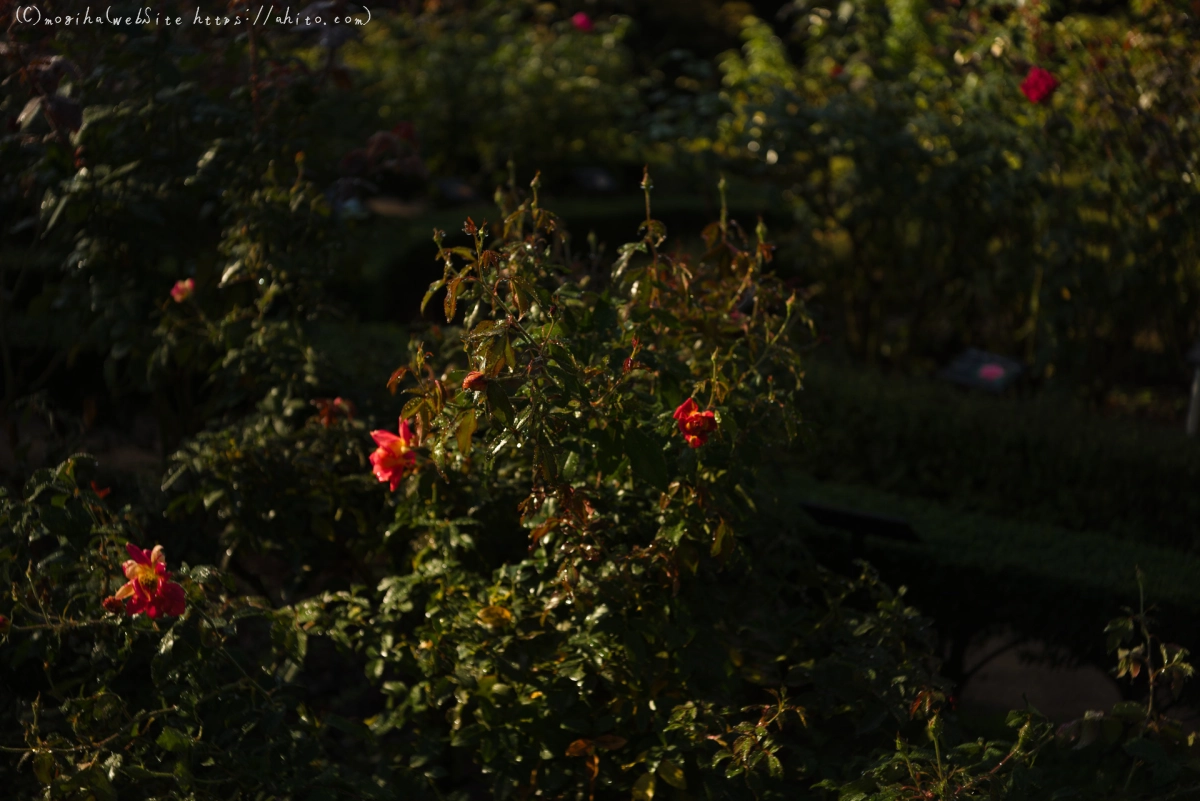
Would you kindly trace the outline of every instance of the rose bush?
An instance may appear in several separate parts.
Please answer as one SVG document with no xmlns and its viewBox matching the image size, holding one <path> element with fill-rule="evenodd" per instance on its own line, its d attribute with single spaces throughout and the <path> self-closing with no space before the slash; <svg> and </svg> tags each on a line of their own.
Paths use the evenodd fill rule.
<svg viewBox="0 0 1200 801">
<path fill-rule="evenodd" d="M 347 770 L 356 757 L 305 707 L 312 700 L 294 678 L 305 663 L 305 634 L 294 610 L 272 609 L 268 601 L 237 592 L 232 577 L 211 567 L 182 565 L 174 577 L 166 573 L 160 545 L 148 552 L 129 542 L 137 534 L 130 508 L 112 509 L 85 484 L 96 468 L 94 460 L 80 455 L 52 470 L 38 471 L 17 498 L 0 493 L 0 577 L 6 589 L 0 604 L 5 616 L 0 641 L 0 779 L 11 798 L 80 799 L 247 799 L 266 795 L 314 798 L 380 797 L 378 787 Z M 123 554 L 126 584 L 118 586 Z"/>
<path fill-rule="evenodd" d="M 843 577 L 816 564 L 797 535 L 797 511 L 776 467 L 793 460 L 814 286 L 792 288 L 775 275 L 765 227 L 744 228 L 726 214 L 693 237 L 671 235 L 651 213 L 649 176 L 643 230 L 609 265 L 571 239 L 564 222 L 510 185 L 497 220 L 434 239 L 444 273 L 427 296 L 447 321 L 412 328 L 407 363 L 386 376 L 406 337 L 371 335 L 330 292 L 351 268 L 356 216 L 340 189 L 377 174 L 404 186 L 425 174 L 417 143 L 439 143 L 432 165 L 502 163 L 498 146 L 568 162 L 593 148 L 625 146 L 612 110 L 631 97 L 621 18 L 589 17 L 590 31 L 556 7 L 494 3 L 439 17 L 433 4 L 395 24 L 433 35 L 375 72 L 401 76 L 416 62 L 421 80 L 378 88 L 425 117 L 371 135 L 379 109 L 363 101 L 338 41 L 295 32 L 22 31 L 4 41 L 1 111 L 17 127 L 0 141 L 5 228 L 0 271 L 6 413 L 31 408 L 55 375 L 70 387 L 93 366 L 117 396 L 146 401 L 171 452 L 160 482 L 99 469 L 82 454 L 35 473 L 17 458 L 0 509 L 0 728 L 0 785 L 19 799 L 147 799 L 625 797 L 1031 797 L 1082 788 L 1094 798 L 1190 791 L 1194 745 L 1173 730 L 1159 703 L 1188 672 L 1183 654 L 1148 636 L 1116 644 L 1125 673 L 1162 678 L 1144 708 L 1086 719 L 1057 738 L 1088 758 L 1060 760 L 1050 724 L 1026 710 L 1013 743 L 975 743 L 956 727 L 926 621 L 866 566 Z M 786 60 L 765 34 L 744 71 L 727 61 L 736 114 L 723 136 L 755 136 L 758 82 L 788 99 Z M 920 18 L 902 9 L 879 57 L 902 75 L 921 59 Z M 980 189 L 1008 158 L 989 146 L 967 177 Z M 841 185 L 865 160 L 831 176 L 825 200 L 877 201 Z M 843 52 L 821 75 L 851 85 L 864 60 Z M 1015 69 L 995 81 L 1037 115 L 1064 101 L 1061 88 L 1036 108 L 1020 96 Z M 879 89 L 880 120 L 910 101 Z M 1143 630 L 1134 615 L 1112 629 L 1117 641 Z M 885 231 L 878 253 L 904 252 Z M 456 81 L 463 65 L 478 67 L 476 81 Z M 60 420 L 58 389 L 42 408 Z M 493 48 L 497 30 L 518 46 Z"/>
</svg>

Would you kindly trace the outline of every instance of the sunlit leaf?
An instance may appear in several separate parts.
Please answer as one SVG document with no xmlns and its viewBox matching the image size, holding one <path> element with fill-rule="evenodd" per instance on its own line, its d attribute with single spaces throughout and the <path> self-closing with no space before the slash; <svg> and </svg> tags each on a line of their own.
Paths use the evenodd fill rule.
<svg viewBox="0 0 1200 801">
<path fill-rule="evenodd" d="M 490 628 L 499 628 L 507 626 L 511 624 L 513 620 L 512 614 L 508 609 L 499 606 L 488 606 L 480 610 L 476 615 L 482 624 Z"/>
</svg>

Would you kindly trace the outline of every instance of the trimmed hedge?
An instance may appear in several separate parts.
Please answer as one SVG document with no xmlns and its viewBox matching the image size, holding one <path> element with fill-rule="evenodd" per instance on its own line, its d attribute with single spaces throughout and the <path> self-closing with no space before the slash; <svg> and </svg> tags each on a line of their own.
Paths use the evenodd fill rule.
<svg viewBox="0 0 1200 801">
<path fill-rule="evenodd" d="M 904 518 L 912 525 L 921 542 L 910 543 L 869 536 L 856 545 L 849 534 L 813 523 L 803 514 L 795 514 L 803 537 L 825 564 L 849 564 L 851 558 L 865 558 L 877 567 L 886 582 L 907 586 L 907 599 L 934 618 L 943 637 L 955 646 L 963 646 L 967 638 L 984 631 L 1011 627 L 1015 632 L 1067 650 L 1072 658 L 1109 665 L 1103 634 L 1105 624 L 1125 606 L 1138 607 L 1135 565 L 1144 570 L 1147 602 L 1157 608 L 1158 634 L 1192 649 L 1200 613 L 1200 590 L 1194 578 L 1200 574 L 1200 558 L 1102 533 L 1073 531 L 1048 525 L 1007 521 L 944 507 L 926 500 L 905 498 L 865 487 L 816 482 L 800 473 L 786 477 L 788 506 L 806 500 L 859 511 Z M 945 672 L 950 678 L 962 666 L 953 664 L 953 653 Z"/>
<path fill-rule="evenodd" d="M 811 362 L 800 404 L 808 433 L 803 458 L 806 470 L 819 480 L 858 484 L 934 500 L 1011 519 L 1036 521 L 1078 530 L 1102 532 L 1192 552 L 1200 541 L 1200 445 L 1179 431 L 1133 422 L 1100 418 L 1054 398 L 1022 399 L 981 396 L 929 380 L 886 378 L 876 373 Z"/>
</svg>

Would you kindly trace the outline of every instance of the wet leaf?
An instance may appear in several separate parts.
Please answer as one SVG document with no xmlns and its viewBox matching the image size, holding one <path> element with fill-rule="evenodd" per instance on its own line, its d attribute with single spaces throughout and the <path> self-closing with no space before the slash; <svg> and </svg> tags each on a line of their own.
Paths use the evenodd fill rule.
<svg viewBox="0 0 1200 801">
<path fill-rule="evenodd" d="M 450 281 L 447 291 L 444 303 L 444 309 L 447 321 L 452 322 L 456 314 L 458 296 L 461 288 L 462 280 L 461 276 Z"/>
<path fill-rule="evenodd" d="M 401 366 L 392 373 L 387 383 L 387 387 L 393 395 L 396 393 L 399 383 L 409 371 L 408 366 Z"/>
<path fill-rule="evenodd" d="M 472 437 L 477 428 L 477 422 L 474 409 L 470 409 L 461 416 L 456 432 L 456 439 L 459 450 L 464 456 L 469 454 L 471 449 Z"/>
<path fill-rule="evenodd" d="M 515 411 L 507 394 L 497 381 L 490 381 L 486 389 L 486 395 L 492 415 L 504 426 L 512 428 L 515 417 Z"/>
</svg>

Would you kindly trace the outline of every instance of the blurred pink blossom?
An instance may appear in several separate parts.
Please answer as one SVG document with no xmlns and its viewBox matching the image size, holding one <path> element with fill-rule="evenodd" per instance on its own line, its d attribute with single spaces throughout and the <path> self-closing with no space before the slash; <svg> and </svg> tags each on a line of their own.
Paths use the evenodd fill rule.
<svg viewBox="0 0 1200 801">
<path fill-rule="evenodd" d="M 594 25 L 589 15 L 584 12 L 579 12 L 571 17 L 572 25 L 578 30 L 582 32 L 590 32 L 594 30 Z"/>
<path fill-rule="evenodd" d="M 990 363 L 982 366 L 978 371 L 978 377 L 986 381 L 996 381 L 1004 377 L 1006 373 L 1005 369 L 999 365 L 994 363 Z"/>
<path fill-rule="evenodd" d="M 188 278 L 189 279 L 177 281 L 170 293 L 171 296 L 176 303 L 182 303 L 194 292 L 195 284 L 194 279 Z"/>
</svg>

